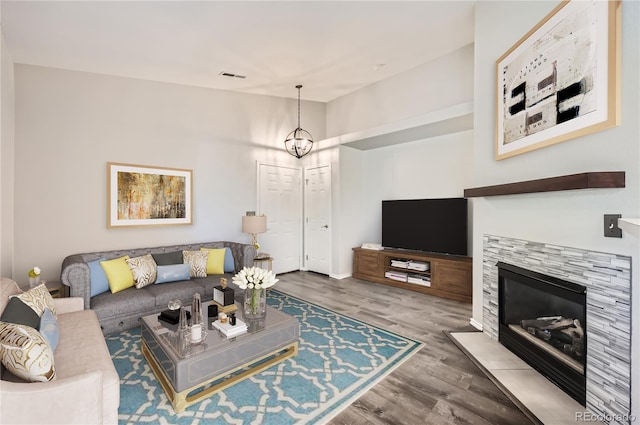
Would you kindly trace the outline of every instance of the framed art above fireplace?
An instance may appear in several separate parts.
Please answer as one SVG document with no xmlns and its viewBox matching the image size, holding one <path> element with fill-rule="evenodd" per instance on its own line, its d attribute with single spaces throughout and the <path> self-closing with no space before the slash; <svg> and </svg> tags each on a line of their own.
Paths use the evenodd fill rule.
<svg viewBox="0 0 640 425">
<path fill-rule="evenodd" d="M 611 1 L 593 1 L 571 0 L 560 4 L 501 57 L 496 61 L 496 123 L 495 158 L 499 160 L 605 129 L 620 124 L 620 24 L 621 2 L 617 0 Z"/>
</svg>

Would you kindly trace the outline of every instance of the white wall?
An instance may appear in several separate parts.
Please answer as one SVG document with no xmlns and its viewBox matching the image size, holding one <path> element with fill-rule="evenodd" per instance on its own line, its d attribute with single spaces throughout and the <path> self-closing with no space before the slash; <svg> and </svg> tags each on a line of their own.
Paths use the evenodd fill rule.
<svg viewBox="0 0 640 425">
<path fill-rule="evenodd" d="M 0 24 L 0 276 L 12 276 L 14 256 L 13 252 L 14 198 L 14 74 L 12 57 Z"/>
<path fill-rule="evenodd" d="M 441 57 L 433 61 L 334 100 L 327 104 L 327 137 L 333 137 L 396 122 L 448 107 L 472 101 L 473 97 L 473 45 L 471 44 Z"/>
<path fill-rule="evenodd" d="M 479 198 L 474 201 L 474 242 L 473 247 L 474 265 L 473 320 L 482 323 L 482 238 L 484 233 L 632 256 L 633 288 L 640 288 L 639 269 L 640 240 L 625 233 L 622 239 L 603 238 L 603 215 L 607 213 L 619 213 L 626 217 L 640 217 L 640 120 L 639 83 L 640 3 L 633 1 L 623 1 L 622 44 L 622 125 L 614 128 L 500 161 L 494 161 L 495 61 L 556 6 L 557 2 L 522 1 L 518 2 L 499 1 L 481 1 L 476 4 L 475 39 L 475 82 L 473 186 L 490 185 L 590 171 L 626 171 L 626 189 L 600 189 Z M 632 365 L 633 399 L 640 400 L 640 324 L 640 291 L 633 290 L 633 325 L 632 344 L 634 364 Z M 632 406 L 636 417 L 640 417 L 640 403 L 636 402 Z"/>
<path fill-rule="evenodd" d="M 231 92 L 16 64 L 15 79 L 16 110 L 15 129 L 15 260 L 14 279 L 26 281 L 26 273 L 34 265 L 42 267 L 44 279 L 59 279 L 61 261 L 68 255 L 82 252 L 214 240 L 233 240 L 249 242 L 249 236 L 241 233 L 241 216 L 248 210 L 256 210 L 256 161 L 286 165 L 298 161 L 283 150 L 283 137 L 296 126 L 296 100 Z M 107 229 L 106 201 L 107 161 L 193 169 L 193 225 Z M 317 102 L 303 102 L 305 128 L 320 139 L 324 136 L 325 105 Z"/>
<path fill-rule="evenodd" d="M 466 131 L 363 152 L 363 212 L 361 224 L 365 238 L 362 242 L 381 242 L 381 200 L 433 198 L 462 197 L 464 188 L 470 187 L 473 155 L 473 131 Z"/>
<path fill-rule="evenodd" d="M 334 244 L 334 274 L 342 276 L 349 275 L 352 270 L 352 248 L 364 242 L 381 242 L 381 201 L 385 199 L 448 197 L 462 196 L 464 188 L 470 186 L 473 145 L 473 132 L 467 131 L 453 134 L 408 142 L 403 144 L 362 151 L 340 145 L 339 154 L 340 186 L 333 186 L 339 191 L 340 209 L 334 216 L 340 227 L 340 237 Z M 386 80 L 371 85 L 327 104 L 327 132 L 331 137 L 373 128 L 471 101 L 473 92 L 473 45 L 469 45 L 426 64 Z"/>
<path fill-rule="evenodd" d="M 336 245 L 336 252 L 334 256 L 338 265 L 336 274 L 342 277 L 351 275 L 353 266 L 353 253 L 352 248 L 359 246 L 368 240 L 361 223 L 367 219 L 368 214 L 365 213 L 363 202 L 365 197 L 364 184 L 367 176 L 364 172 L 364 157 L 363 152 L 346 146 L 340 146 L 339 150 L 340 162 L 340 193 L 339 197 L 340 207 L 339 211 L 340 229 L 340 237 Z"/>
</svg>

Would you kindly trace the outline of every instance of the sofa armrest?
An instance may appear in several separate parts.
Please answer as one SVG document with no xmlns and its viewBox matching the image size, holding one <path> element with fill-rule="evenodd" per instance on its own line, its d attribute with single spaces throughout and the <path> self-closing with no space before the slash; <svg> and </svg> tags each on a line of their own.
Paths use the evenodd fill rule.
<svg viewBox="0 0 640 425">
<path fill-rule="evenodd" d="M 80 311 L 84 309 L 84 299 L 80 297 L 72 297 L 68 298 L 53 298 L 55 308 L 57 314 L 61 314 L 68 313 L 76 311 Z"/>
<path fill-rule="evenodd" d="M 90 279 L 90 271 L 89 267 L 81 255 L 70 255 L 64 259 L 62 266 L 61 277 L 61 282 L 65 285 L 69 286 L 70 290 L 70 295 L 73 297 L 81 297 L 84 301 L 84 309 L 90 309 L 90 296 L 91 292 Z"/>
<path fill-rule="evenodd" d="M 71 377 L 48 382 L 24 383 L 19 383 L 0 381 L 0 423 L 27 424 L 45 423 L 50 424 L 103 424 L 103 394 L 102 371 L 98 370 Z"/>
<path fill-rule="evenodd" d="M 245 267 L 251 267 L 254 265 L 253 262 L 257 252 L 253 245 L 237 243 L 238 242 L 224 242 L 224 245 L 230 248 L 233 254 L 235 263 L 235 268 L 236 272 L 241 270 Z"/>
</svg>

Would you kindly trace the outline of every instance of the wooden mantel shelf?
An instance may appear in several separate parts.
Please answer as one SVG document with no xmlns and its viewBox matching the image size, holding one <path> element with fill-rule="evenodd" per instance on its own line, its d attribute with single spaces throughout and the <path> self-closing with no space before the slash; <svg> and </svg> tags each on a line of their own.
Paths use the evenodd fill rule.
<svg viewBox="0 0 640 425">
<path fill-rule="evenodd" d="M 610 171 L 608 172 L 590 172 L 561 176 L 519 182 L 489 186 L 464 189 L 464 197 L 468 198 L 475 197 L 482 197 L 544 192 L 583 189 L 602 188 L 625 188 L 625 171 Z"/>
</svg>

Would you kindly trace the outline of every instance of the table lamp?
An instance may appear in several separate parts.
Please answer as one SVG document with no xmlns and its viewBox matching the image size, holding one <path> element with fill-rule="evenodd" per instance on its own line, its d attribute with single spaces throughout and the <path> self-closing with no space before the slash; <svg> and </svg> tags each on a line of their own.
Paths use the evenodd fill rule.
<svg viewBox="0 0 640 425">
<path fill-rule="evenodd" d="M 254 211 L 247 211 L 246 215 L 242 217 L 242 232 L 245 233 L 251 234 L 252 238 L 252 243 L 258 252 L 259 249 L 259 245 L 257 241 L 257 234 L 266 232 L 266 216 L 264 215 L 256 216 Z"/>
</svg>

